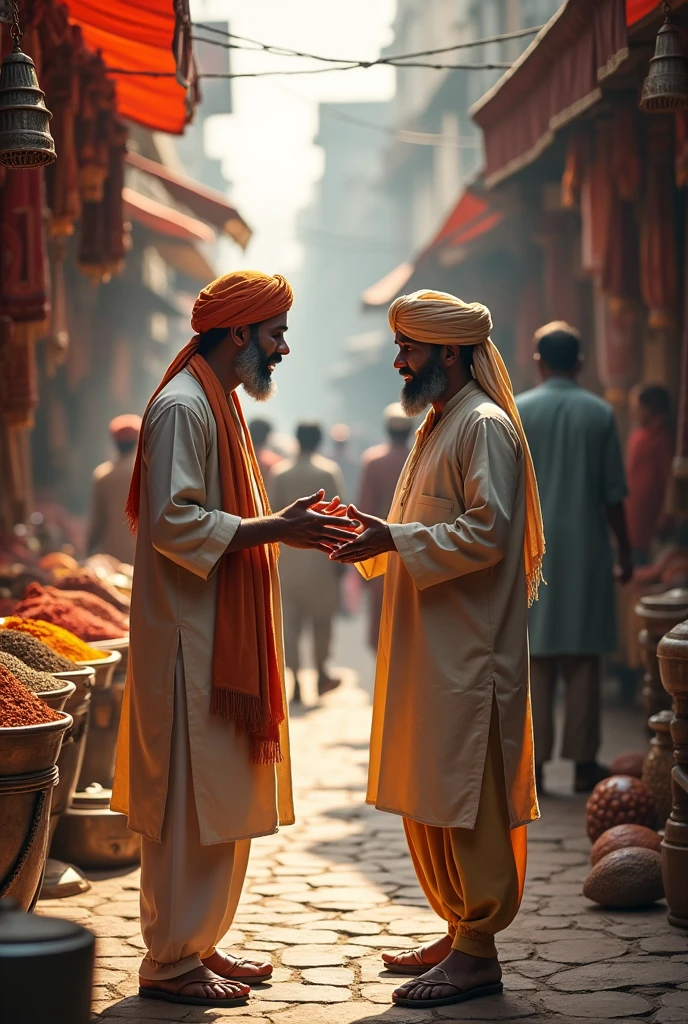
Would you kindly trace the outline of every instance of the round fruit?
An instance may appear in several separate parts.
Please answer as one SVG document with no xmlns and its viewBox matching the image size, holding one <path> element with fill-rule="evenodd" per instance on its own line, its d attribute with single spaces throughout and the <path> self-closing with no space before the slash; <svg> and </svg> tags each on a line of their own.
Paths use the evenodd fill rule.
<svg viewBox="0 0 688 1024">
<path fill-rule="evenodd" d="M 648 906 L 664 896 L 661 872 L 661 859 L 659 853 L 653 850 L 637 847 L 629 847 L 612 851 L 594 866 L 584 884 L 583 893 L 586 898 L 603 906 L 621 908 Z"/>
<path fill-rule="evenodd" d="M 626 775 L 641 779 L 645 753 L 643 752 L 627 752 L 616 757 L 612 762 L 610 766 L 611 772 L 615 775 Z"/>
<path fill-rule="evenodd" d="M 641 847 L 653 850 L 660 854 L 661 844 L 661 836 L 653 830 L 644 826 L 636 824 L 620 824 L 606 830 L 595 842 L 591 850 L 590 859 L 593 866 L 610 853 L 616 850 L 631 847 Z"/>
<path fill-rule="evenodd" d="M 616 825 L 633 823 L 652 828 L 656 825 L 656 808 L 651 792 L 643 782 L 630 776 L 619 775 L 606 778 L 596 785 L 587 801 L 585 819 L 588 836 L 593 843 L 606 831 Z"/>
</svg>

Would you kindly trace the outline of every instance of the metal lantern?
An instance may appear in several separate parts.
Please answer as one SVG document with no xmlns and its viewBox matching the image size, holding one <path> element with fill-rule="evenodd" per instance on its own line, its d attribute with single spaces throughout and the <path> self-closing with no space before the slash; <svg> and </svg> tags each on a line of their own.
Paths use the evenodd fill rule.
<svg viewBox="0 0 688 1024">
<path fill-rule="evenodd" d="M 18 20 L 18 5 L 15 0 L 12 5 L 13 11 L 13 22 L 10 33 L 15 42 L 13 52 L 3 59 L 0 71 L 0 165 L 10 168 L 29 168 L 42 166 L 52 163 L 56 158 L 54 142 L 49 130 L 49 122 L 52 116 L 44 105 L 44 92 L 39 88 L 34 62 L 20 48 L 21 29 Z"/>
<path fill-rule="evenodd" d="M 664 3 L 665 21 L 658 33 L 655 45 L 655 55 L 650 61 L 650 69 L 643 86 L 639 107 L 647 113 L 663 113 L 688 108 L 688 60 L 682 50 L 679 31 L 670 20 L 670 4 Z"/>
</svg>

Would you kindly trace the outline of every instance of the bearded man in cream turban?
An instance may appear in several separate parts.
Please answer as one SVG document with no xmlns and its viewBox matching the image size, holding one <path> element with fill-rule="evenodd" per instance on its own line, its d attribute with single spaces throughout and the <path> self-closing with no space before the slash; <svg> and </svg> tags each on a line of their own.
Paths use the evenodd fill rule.
<svg viewBox="0 0 688 1024">
<path fill-rule="evenodd" d="M 366 579 L 384 575 L 385 583 L 376 676 L 367 801 L 382 810 L 402 815 L 414 868 L 430 905 L 447 924 L 443 937 L 417 949 L 382 957 L 388 971 L 421 976 L 394 991 L 396 1004 L 426 1009 L 502 991 L 495 936 L 515 919 L 522 895 L 526 857 L 526 824 L 537 818 L 528 669 L 527 607 L 537 594 L 544 544 L 538 494 L 531 460 L 506 369 L 490 337 L 490 312 L 479 303 L 467 304 L 449 294 L 424 290 L 397 299 L 388 310 L 398 352 L 394 364 L 405 382 L 400 400 L 408 416 L 430 408 L 400 478 L 387 521 L 349 507 L 349 515 L 362 523 L 359 534 L 330 557 L 356 564 Z"/>
<path fill-rule="evenodd" d="M 284 676 L 280 594 L 276 566 L 277 544 L 326 549 L 333 539 L 346 539 L 346 519 L 332 520 L 320 506 L 324 491 L 299 499 L 277 514 L 271 514 L 256 457 L 236 392 L 240 383 L 253 398 L 265 399 L 273 392 L 272 372 L 289 351 L 285 336 L 293 289 L 283 277 L 242 270 L 216 279 L 198 295 L 190 324 L 196 334 L 171 363 L 145 412 L 126 513 L 138 535 L 132 592 L 130 657 L 118 744 L 112 808 L 128 815 L 129 828 L 141 834 L 141 927 L 147 953 L 141 965 L 139 994 L 146 998 L 216 1008 L 246 1003 L 250 985 L 268 980 L 273 966 L 229 956 L 216 947 L 231 926 L 245 877 L 251 838 L 270 834 L 293 820 Z"/>
</svg>

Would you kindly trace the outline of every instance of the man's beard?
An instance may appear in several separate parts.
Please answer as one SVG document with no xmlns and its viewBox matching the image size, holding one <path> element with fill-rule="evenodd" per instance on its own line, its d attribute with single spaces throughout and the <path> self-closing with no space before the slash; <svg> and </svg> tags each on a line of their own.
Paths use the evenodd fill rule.
<svg viewBox="0 0 688 1024">
<path fill-rule="evenodd" d="M 256 336 L 252 335 L 246 348 L 239 352 L 235 361 L 235 371 L 246 393 L 255 400 L 260 402 L 268 400 L 276 394 L 277 388 L 272 379 L 270 368 L 271 363 L 281 362 L 281 356 L 275 354 L 269 357 L 264 353 Z"/>
<path fill-rule="evenodd" d="M 446 372 L 440 364 L 441 348 L 432 350 L 424 366 L 416 373 L 412 379 L 404 383 L 400 397 L 400 401 L 405 414 L 410 417 L 416 416 L 422 413 L 428 405 L 440 399 L 446 391 L 449 385 L 449 379 Z"/>
</svg>

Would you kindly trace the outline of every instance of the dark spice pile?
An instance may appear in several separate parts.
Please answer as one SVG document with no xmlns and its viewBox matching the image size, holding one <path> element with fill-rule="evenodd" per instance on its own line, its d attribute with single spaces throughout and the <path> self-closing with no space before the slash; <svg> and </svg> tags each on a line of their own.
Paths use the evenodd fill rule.
<svg viewBox="0 0 688 1024">
<path fill-rule="evenodd" d="M 10 728 L 41 724 L 61 719 L 62 715 L 49 707 L 18 680 L 13 675 L 4 665 L 0 665 L 0 728 Z"/>
<path fill-rule="evenodd" d="M 13 655 L 5 652 L 0 652 L 0 665 L 4 665 L 12 674 L 17 679 L 33 692 L 38 693 L 60 689 L 65 686 L 65 680 L 56 678 L 49 673 L 35 670 Z"/>
<path fill-rule="evenodd" d="M 54 651 L 46 644 L 29 634 L 12 629 L 0 629 L 0 650 L 13 655 L 32 669 L 43 672 L 66 672 L 73 671 L 80 667 L 72 661 Z"/>
<path fill-rule="evenodd" d="M 62 596 L 62 592 L 55 590 L 53 594 L 36 582 L 28 586 L 24 598 L 16 605 L 13 616 L 31 620 L 40 620 L 61 628 L 71 633 L 84 642 L 121 638 L 128 629 L 114 625 L 110 622 L 75 604 L 70 600 Z"/>
<path fill-rule="evenodd" d="M 123 614 L 128 615 L 130 604 L 129 599 L 106 581 L 98 579 L 89 569 L 82 569 L 77 572 L 64 576 L 55 581 L 54 586 L 61 590 L 86 592 L 94 595 L 106 601 Z"/>
</svg>

